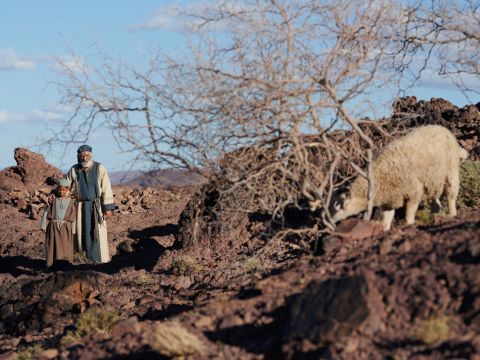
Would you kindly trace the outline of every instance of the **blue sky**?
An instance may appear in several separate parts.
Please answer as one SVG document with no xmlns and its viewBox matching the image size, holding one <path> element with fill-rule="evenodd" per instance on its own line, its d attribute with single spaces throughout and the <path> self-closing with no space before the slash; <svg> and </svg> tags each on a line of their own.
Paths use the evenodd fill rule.
<svg viewBox="0 0 480 360">
<path fill-rule="evenodd" d="M 179 2 L 136 0 L 72 1 L 50 0 L 18 0 L 3 2 L 0 20 L 0 168 L 15 165 L 13 157 L 14 147 L 25 147 L 37 152 L 40 139 L 48 136 L 47 127 L 68 117 L 69 109 L 58 105 L 61 97 L 50 81 L 55 80 L 54 57 L 68 57 L 67 47 L 71 47 L 77 55 L 84 56 L 94 53 L 97 47 L 112 57 L 119 56 L 133 63 L 147 49 L 159 47 L 167 51 L 174 51 L 180 39 L 172 30 L 176 24 L 165 7 Z M 103 131 L 88 142 L 94 148 L 94 158 L 104 163 L 110 171 L 123 170 L 128 156 L 121 154 L 108 131 Z M 424 85 L 411 90 L 411 94 L 423 99 L 434 97 L 444 97 L 458 106 L 466 105 L 466 99 L 446 83 L 433 78 L 425 80 Z M 64 157 L 60 152 L 42 152 L 48 162 L 65 170 L 75 161 L 75 152 L 72 148 Z"/>
<path fill-rule="evenodd" d="M 16 164 L 13 158 L 14 147 L 25 147 L 37 152 L 39 139 L 48 135 L 46 128 L 53 121 L 59 121 L 68 116 L 68 110 L 58 106 L 60 96 L 54 85 L 50 83 L 55 77 L 53 57 L 68 57 L 67 47 L 71 47 L 79 55 L 95 52 L 96 46 L 111 56 L 121 56 L 131 62 L 149 47 L 174 48 L 176 39 L 174 33 L 168 31 L 169 23 L 168 14 L 161 13 L 165 6 L 173 3 L 168 1 L 127 0 L 105 1 L 52 1 L 20 0 L 3 2 L 0 19 L 0 168 Z M 121 171 L 125 158 L 118 151 L 109 133 L 105 132 L 90 141 L 96 159 L 106 164 L 109 169 Z M 74 149 L 63 158 L 56 152 L 47 153 L 45 149 L 45 156 L 49 162 L 64 169 L 75 161 Z M 159 29 L 149 30 L 154 25 L 163 26 L 166 30 Z"/>
</svg>

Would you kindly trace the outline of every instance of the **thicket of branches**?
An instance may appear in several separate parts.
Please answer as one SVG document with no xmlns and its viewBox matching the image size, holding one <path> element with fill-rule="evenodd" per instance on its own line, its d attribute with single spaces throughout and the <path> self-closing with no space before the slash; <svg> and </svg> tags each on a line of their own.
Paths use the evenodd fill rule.
<svg viewBox="0 0 480 360">
<path fill-rule="evenodd" d="M 281 221 L 286 206 L 304 206 L 299 199 L 304 198 L 326 210 L 333 189 L 355 173 L 370 179 L 371 164 L 377 145 L 358 123 L 366 116 L 376 116 L 375 110 L 387 104 L 428 70 L 451 75 L 456 84 L 466 92 L 476 91 L 457 73 L 478 75 L 479 10 L 476 2 L 435 1 L 404 4 L 395 1 L 375 0 L 332 0 L 326 1 L 298 0 L 245 1 L 211 1 L 190 11 L 178 9 L 179 20 L 186 28 L 184 48 L 176 54 L 152 54 L 147 67 L 137 67 L 106 57 L 100 67 L 83 66 L 74 68 L 62 62 L 64 76 L 58 84 L 64 93 L 62 102 L 76 108 L 74 115 L 55 135 L 51 142 L 84 141 L 98 125 L 110 128 L 120 147 L 156 167 L 166 166 L 184 168 L 220 177 L 219 209 L 226 213 L 262 211 Z M 351 129 L 352 138 L 339 139 L 335 129 Z M 328 210 L 322 213 L 324 226 L 330 227 Z M 376 185 L 370 180 L 370 199 Z"/>
<path fill-rule="evenodd" d="M 413 19 L 410 32 L 406 38 L 412 49 L 422 49 L 425 56 L 424 68 L 428 71 L 428 76 L 447 76 L 465 95 L 472 102 L 478 102 L 478 96 L 480 92 L 480 2 L 476 0 L 454 1 L 441 0 L 437 1 L 432 1 L 417 7 Z"/>
</svg>

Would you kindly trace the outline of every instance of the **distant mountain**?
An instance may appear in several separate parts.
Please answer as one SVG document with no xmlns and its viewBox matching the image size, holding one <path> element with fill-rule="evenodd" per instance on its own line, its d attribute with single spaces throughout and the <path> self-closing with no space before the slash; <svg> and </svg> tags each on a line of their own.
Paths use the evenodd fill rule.
<svg viewBox="0 0 480 360">
<path fill-rule="evenodd" d="M 108 172 L 110 179 L 112 184 L 116 185 L 125 184 L 134 179 L 143 175 L 143 172 L 139 171 L 131 170 L 133 171 L 120 171 Z"/>
<path fill-rule="evenodd" d="M 201 184 L 205 179 L 197 173 L 190 171 L 174 169 L 160 169 L 162 170 L 157 170 L 145 172 L 139 171 L 130 171 L 112 172 L 108 174 L 113 185 L 127 185 L 137 187 L 162 187 L 166 188 L 171 187 L 178 187 L 195 186 Z"/>
</svg>

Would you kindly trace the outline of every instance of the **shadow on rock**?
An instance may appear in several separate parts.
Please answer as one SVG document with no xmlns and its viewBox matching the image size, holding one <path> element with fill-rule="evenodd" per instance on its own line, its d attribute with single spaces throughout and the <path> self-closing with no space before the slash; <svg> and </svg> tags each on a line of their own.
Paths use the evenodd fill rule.
<svg viewBox="0 0 480 360">
<path fill-rule="evenodd" d="M 313 279 L 298 296 L 294 297 L 289 308 L 288 318 L 284 327 L 282 350 L 284 357 L 291 359 L 298 358 L 305 358 L 318 355 L 323 358 L 329 350 L 329 344 L 333 344 L 348 337 L 357 330 L 363 328 L 365 333 L 374 331 L 380 326 L 379 316 L 382 312 L 381 297 L 374 287 L 375 279 L 373 275 L 365 274 L 365 276 L 357 276 L 345 277 L 323 281 Z"/>
<path fill-rule="evenodd" d="M 131 238 L 139 240 L 132 246 L 132 252 L 130 253 L 113 256 L 110 262 L 99 264 L 73 264 L 66 262 L 55 262 L 52 267 L 47 270 L 45 266 L 45 260 L 39 259 L 33 259 L 22 255 L 16 256 L 0 256 L 0 273 L 7 273 L 16 277 L 20 275 L 33 275 L 43 271 L 55 272 L 60 271 L 87 271 L 91 270 L 111 274 L 117 273 L 124 268 L 133 267 L 137 270 L 145 269 L 147 271 L 152 271 L 158 260 L 165 250 L 165 247 L 160 244 L 154 237 L 173 235 L 178 232 L 178 225 L 172 224 L 151 227 L 140 231 L 132 231 L 129 235 Z"/>
<path fill-rule="evenodd" d="M 134 245 L 132 253 L 124 254 L 120 254 L 112 257 L 111 261 L 107 263 L 95 265 L 87 265 L 87 269 L 103 272 L 109 274 L 117 273 L 124 268 L 133 267 L 137 270 L 144 269 L 149 272 L 153 270 L 159 258 L 166 249 L 155 240 L 150 238 L 143 238 Z"/>
<path fill-rule="evenodd" d="M 243 348 L 249 352 L 257 354 L 262 354 L 267 358 L 273 359 L 282 357 L 281 353 L 282 335 L 286 314 L 285 307 L 281 307 L 273 312 L 265 315 L 272 318 L 272 321 L 265 324 L 260 324 L 250 323 L 228 327 L 214 331 L 204 333 L 211 341 L 220 342 Z"/>
<path fill-rule="evenodd" d="M 7 273 L 12 275 L 16 277 L 23 274 L 30 275 L 37 273 L 39 271 L 45 270 L 46 265 L 45 260 L 37 259 L 32 259 L 22 255 L 17 256 L 0 256 L 0 273 Z"/>
<path fill-rule="evenodd" d="M 435 226 L 423 226 L 417 227 L 421 230 L 423 230 L 431 234 L 442 233 L 446 232 L 447 231 L 463 229 L 476 229 L 480 227 L 480 221 L 475 221 L 473 222 L 463 222 L 459 224 L 443 224 Z"/>
<path fill-rule="evenodd" d="M 67 319 L 72 317 L 74 313 L 80 313 L 93 304 L 101 293 L 101 289 L 104 288 L 105 278 L 94 272 L 67 272 L 65 273 L 54 273 L 45 278 L 23 282 L 10 287 L 3 287 L 0 292 L 0 303 L 4 304 L 0 316 L 0 330 L 10 334 L 22 335 L 28 332 L 37 332 L 47 326 L 62 327 Z"/>
<path fill-rule="evenodd" d="M 56 262 L 52 267 L 48 269 L 49 272 L 66 271 L 64 272 L 87 271 L 93 271 L 111 275 L 119 272 L 123 269 L 132 267 L 136 270 L 144 269 L 149 272 L 153 269 L 157 262 L 159 257 L 163 254 L 165 248 L 153 239 L 146 238 L 139 241 L 135 244 L 131 253 L 123 254 L 123 253 L 113 256 L 109 262 L 105 263 L 93 263 L 73 264 L 66 262 Z"/>
<path fill-rule="evenodd" d="M 108 359 L 113 360 L 142 360 L 146 359 L 159 360 L 164 360 L 171 359 L 171 357 L 166 357 L 152 350 L 143 350 L 145 351 L 140 351 L 126 355 L 119 355 L 111 357 L 108 357 Z"/>
<path fill-rule="evenodd" d="M 442 359 L 440 358 L 449 359 L 473 359 L 477 352 L 474 346 L 469 342 L 446 342 L 432 349 L 430 348 L 423 350 L 417 352 L 412 355 L 412 359 L 418 356 L 418 358 L 435 358 Z"/>
<path fill-rule="evenodd" d="M 135 239 L 150 238 L 158 236 L 163 236 L 176 235 L 179 230 L 179 225 L 170 223 L 165 225 L 159 226 L 154 226 L 139 230 L 129 231 L 129 238 Z"/>
<path fill-rule="evenodd" d="M 145 313 L 141 318 L 143 321 L 148 320 L 163 320 L 168 318 L 182 313 L 193 309 L 193 305 L 179 304 L 172 304 L 161 310 L 150 310 Z"/>
</svg>

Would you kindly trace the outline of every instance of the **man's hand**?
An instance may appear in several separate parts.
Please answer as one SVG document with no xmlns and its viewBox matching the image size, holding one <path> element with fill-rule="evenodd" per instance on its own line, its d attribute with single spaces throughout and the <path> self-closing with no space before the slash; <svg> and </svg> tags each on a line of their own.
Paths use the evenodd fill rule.
<svg viewBox="0 0 480 360">
<path fill-rule="evenodd" d="M 54 202 L 55 198 L 55 194 L 53 192 L 48 195 L 48 200 L 47 200 L 50 205 Z"/>
<path fill-rule="evenodd" d="M 104 217 L 106 219 L 107 219 L 113 216 L 113 215 L 112 211 L 108 210 L 106 212 L 105 210 Z"/>
</svg>

